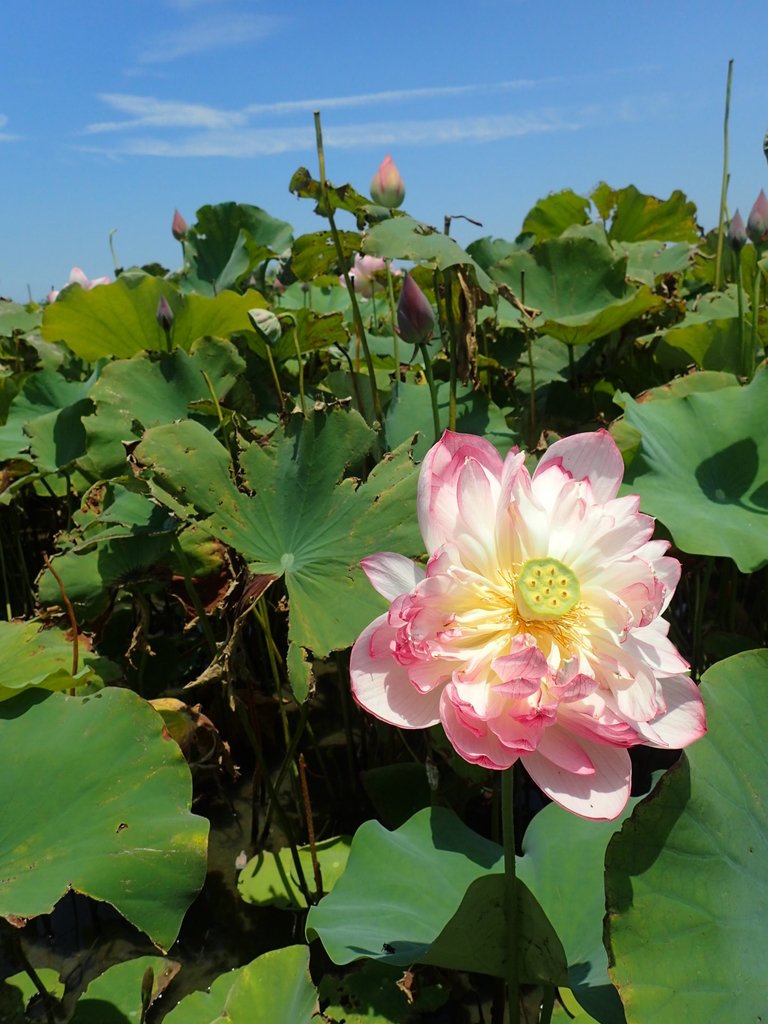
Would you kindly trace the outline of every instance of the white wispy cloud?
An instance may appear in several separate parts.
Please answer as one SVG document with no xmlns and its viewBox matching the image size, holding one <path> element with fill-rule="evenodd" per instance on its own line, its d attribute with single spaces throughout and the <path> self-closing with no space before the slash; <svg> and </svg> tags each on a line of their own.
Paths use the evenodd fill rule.
<svg viewBox="0 0 768 1024">
<path fill-rule="evenodd" d="M 581 126 L 578 120 L 568 119 L 553 112 L 534 115 L 508 115 L 383 122 L 367 122 L 338 126 L 327 126 L 324 130 L 325 148 L 391 147 L 397 145 L 432 145 L 463 142 L 484 142 L 539 133 L 576 130 Z M 174 139 L 139 136 L 121 141 L 111 152 L 115 155 L 134 155 L 183 158 L 206 157 L 250 158 L 290 152 L 311 151 L 315 145 L 314 129 L 310 125 L 269 129 L 215 130 L 192 134 Z"/>
<path fill-rule="evenodd" d="M 185 103 L 125 93 L 108 93 L 99 95 L 99 99 L 117 112 L 128 116 L 124 119 L 91 123 L 83 130 L 88 134 L 132 130 L 143 127 L 155 127 L 202 128 L 215 129 L 244 126 L 251 120 L 264 116 L 403 103 L 421 100 L 442 99 L 473 94 L 491 94 L 532 87 L 535 83 L 529 79 L 503 82 L 405 89 L 327 97 L 318 97 L 261 104 L 249 104 L 240 110 L 228 111 L 204 105 Z"/>
<path fill-rule="evenodd" d="M 246 124 L 248 119 L 244 111 L 227 111 L 200 104 L 192 104 L 169 100 L 161 100 L 154 97 L 118 93 L 100 94 L 100 99 L 115 110 L 128 116 L 124 120 L 93 123 L 86 126 L 86 134 L 97 134 L 106 132 L 125 131 L 148 127 L 167 128 L 201 128 L 210 129 L 235 128 Z"/>
<path fill-rule="evenodd" d="M 205 17 L 188 24 L 180 24 L 173 29 L 157 34 L 142 47 L 137 58 L 140 64 L 160 64 L 213 51 L 229 49 L 262 40 L 274 32 L 280 21 L 275 17 L 241 13 L 231 13 L 212 17 Z"/>
</svg>

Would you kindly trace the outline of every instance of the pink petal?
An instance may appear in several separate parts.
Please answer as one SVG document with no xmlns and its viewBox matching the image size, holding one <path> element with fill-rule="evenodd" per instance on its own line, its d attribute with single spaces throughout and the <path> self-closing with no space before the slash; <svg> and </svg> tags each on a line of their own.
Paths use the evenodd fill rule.
<svg viewBox="0 0 768 1024">
<path fill-rule="evenodd" d="M 594 774 L 586 775 L 575 774 L 559 767 L 538 751 L 523 756 L 522 762 L 534 781 L 548 796 L 565 809 L 585 818 L 595 820 L 613 820 L 622 812 L 629 797 L 631 782 L 631 763 L 627 751 L 620 747 L 591 743 L 585 739 L 578 740 L 594 767 Z"/>
<path fill-rule="evenodd" d="M 440 441 L 430 449 L 421 466 L 418 489 L 417 505 L 419 524 L 428 550 L 430 554 L 443 544 L 454 539 L 453 534 L 459 511 L 456 491 L 459 473 L 468 459 L 473 459 L 486 468 L 491 476 L 500 479 L 503 466 L 502 459 L 494 447 L 485 439 L 472 435 L 461 434 L 445 431 Z"/>
<path fill-rule="evenodd" d="M 557 463 L 575 480 L 588 480 L 595 498 L 599 502 L 605 502 L 615 497 L 623 478 L 624 468 L 623 459 L 613 439 L 607 431 L 599 430 L 595 432 L 576 434 L 555 442 L 543 455 L 535 471 L 534 478 L 545 467 L 553 462 Z"/>
<path fill-rule="evenodd" d="M 659 680 L 667 707 L 667 712 L 648 725 L 646 735 L 646 726 L 642 723 L 637 723 L 637 731 L 653 746 L 665 745 L 673 749 L 679 749 L 687 746 L 703 736 L 707 730 L 705 711 L 698 687 L 688 676 L 677 675 Z"/>
<path fill-rule="evenodd" d="M 409 680 L 407 671 L 394 660 L 390 647 L 396 631 L 389 626 L 386 614 L 379 617 L 366 628 L 355 643 L 351 653 L 350 672 L 353 697 L 363 708 L 381 720 L 393 725 L 408 729 L 426 728 L 439 722 L 440 688 L 427 693 L 420 693 Z"/>
<path fill-rule="evenodd" d="M 394 552 L 381 552 L 362 559 L 360 563 L 369 580 L 378 593 L 391 602 L 403 594 L 411 592 L 425 575 L 424 569 L 412 560 Z"/>
<path fill-rule="evenodd" d="M 499 770 L 509 768 L 518 758 L 520 751 L 504 745 L 490 729 L 487 722 L 473 716 L 470 708 L 462 704 L 455 692 L 455 688 L 450 684 L 443 689 L 440 707 L 441 720 L 447 736 L 457 753 L 467 761 L 487 768 Z M 522 749 L 530 749 L 530 743 L 525 743 Z"/>
<path fill-rule="evenodd" d="M 554 725 L 545 730 L 536 748 L 537 753 L 554 765 L 570 773 L 578 775 L 595 775 L 595 768 L 593 762 L 586 753 L 580 741 L 576 739 L 565 730 Z"/>
</svg>

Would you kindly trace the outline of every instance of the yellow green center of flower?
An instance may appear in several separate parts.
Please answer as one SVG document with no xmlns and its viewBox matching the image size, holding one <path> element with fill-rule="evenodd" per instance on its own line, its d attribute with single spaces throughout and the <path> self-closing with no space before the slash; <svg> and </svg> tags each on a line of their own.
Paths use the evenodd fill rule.
<svg viewBox="0 0 768 1024">
<path fill-rule="evenodd" d="M 577 605 L 580 599 L 580 587 L 576 575 L 566 566 L 555 558 L 539 558 L 526 561 L 521 568 L 517 580 L 516 595 L 519 612 L 523 617 L 546 618 L 553 618 L 565 615 Z"/>
</svg>

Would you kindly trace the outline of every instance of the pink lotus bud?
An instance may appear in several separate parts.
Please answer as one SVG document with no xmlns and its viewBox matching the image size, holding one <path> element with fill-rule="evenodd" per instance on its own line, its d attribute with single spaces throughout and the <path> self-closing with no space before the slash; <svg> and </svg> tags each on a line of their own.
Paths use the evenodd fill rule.
<svg viewBox="0 0 768 1024">
<path fill-rule="evenodd" d="M 371 182 L 370 191 L 371 196 L 375 203 L 391 209 L 398 208 L 403 203 L 405 195 L 405 185 L 399 172 L 389 153 L 381 163 Z"/>
<path fill-rule="evenodd" d="M 184 237 L 188 230 L 188 225 L 183 216 L 179 213 L 178 209 L 175 209 L 172 224 L 172 233 L 175 239 L 180 240 Z"/>
<path fill-rule="evenodd" d="M 762 189 L 750 212 L 747 223 L 747 233 L 752 242 L 756 245 L 760 245 L 768 241 L 768 199 Z"/>
<path fill-rule="evenodd" d="M 739 253 L 747 241 L 747 235 L 744 223 L 739 211 L 737 210 L 730 222 L 727 235 L 727 241 L 729 246 L 733 251 Z"/>
<path fill-rule="evenodd" d="M 174 313 L 165 295 L 161 295 L 156 310 L 156 318 L 159 325 L 166 334 L 170 333 L 174 320 Z"/>
<path fill-rule="evenodd" d="M 431 304 L 410 275 L 405 275 L 397 309 L 398 333 L 406 342 L 416 345 L 426 343 L 432 336 L 435 324 L 434 316 Z"/>
</svg>

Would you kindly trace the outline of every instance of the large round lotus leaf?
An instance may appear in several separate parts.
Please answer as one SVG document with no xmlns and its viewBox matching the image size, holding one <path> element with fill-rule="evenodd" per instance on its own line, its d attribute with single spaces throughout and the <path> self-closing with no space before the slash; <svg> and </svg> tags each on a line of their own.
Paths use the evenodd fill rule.
<svg viewBox="0 0 768 1024">
<path fill-rule="evenodd" d="M 624 1016 L 619 998 L 608 976 L 608 961 L 602 941 L 602 923 L 605 905 L 604 864 L 606 845 L 639 800 L 633 798 L 617 820 L 606 822 L 586 821 L 551 803 L 538 813 L 526 830 L 523 845 L 524 856 L 518 859 L 518 875 L 531 889 L 556 930 L 565 950 L 568 964 L 568 984 L 583 1007 L 603 1024 L 622 1024 Z"/>
<path fill-rule="evenodd" d="M 177 962 L 158 957 L 146 956 L 113 965 L 89 983 L 85 991 L 79 998 L 70 1024 L 142 1024 L 142 982 L 147 982 L 148 1005 L 152 1003 L 161 995 L 181 967 Z"/>
<path fill-rule="evenodd" d="M 219 401 L 224 398 L 245 366 L 233 345 L 221 339 L 203 338 L 193 344 L 189 352 L 176 348 L 172 353 L 152 354 L 143 352 L 129 359 L 115 361 L 106 365 L 90 394 L 96 414 L 86 418 L 84 423 L 87 440 L 87 452 L 80 464 L 98 478 L 128 472 L 124 442 L 140 438 L 142 430 L 189 416 L 191 403 L 211 399 L 211 387 Z"/>
<path fill-rule="evenodd" d="M 93 381 L 68 381 L 54 369 L 43 369 L 31 375 L 11 403 L 6 421 L 0 428 L 0 461 L 15 458 L 28 451 L 31 443 L 29 434 L 25 428 L 40 421 L 48 427 L 41 427 L 38 433 L 45 432 L 52 437 L 59 416 L 63 411 L 76 410 L 69 415 L 73 421 L 68 425 L 77 431 L 75 439 L 59 437 L 59 442 L 67 447 L 67 453 L 73 452 L 73 457 L 81 453 L 83 436 L 79 418 L 84 412 L 83 404 Z"/>
<path fill-rule="evenodd" d="M 35 621 L 19 622 L 0 621 L 0 702 L 17 695 L 21 690 L 31 687 L 42 687 L 48 690 L 63 690 L 84 681 L 90 674 L 90 670 L 81 657 L 79 671 L 72 677 L 73 657 L 73 643 L 58 629 L 41 629 L 41 624 Z"/>
<path fill-rule="evenodd" d="M 642 193 L 633 185 L 620 189 L 612 189 L 602 181 L 590 195 L 603 221 L 610 221 L 609 236 L 612 240 L 628 241 L 632 242 L 651 239 L 667 242 L 695 242 L 699 240 L 700 234 L 696 221 L 696 206 L 678 189 L 666 200 Z"/>
<path fill-rule="evenodd" d="M 766 1018 L 768 995 L 766 952 L 768 945 L 768 753 L 765 748 L 768 731 L 768 650 L 745 652 L 715 665 L 704 674 L 701 689 L 708 716 L 709 734 L 688 749 L 686 756 L 664 776 L 654 792 L 640 804 L 609 845 L 606 856 L 607 922 L 606 940 L 612 965 L 611 973 L 620 992 L 629 1024 L 678 1024 L 682 1021 L 757 1022 Z"/>
<path fill-rule="evenodd" d="M 110 903 L 165 950 L 176 939 L 183 915 L 205 878 L 208 822 L 190 813 L 191 775 L 177 744 L 164 736 L 161 717 L 130 690 L 109 688 L 83 698 L 30 691 L 0 705 L 0 916 L 30 918 L 50 911 L 61 896 L 71 889 Z"/>
<path fill-rule="evenodd" d="M 214 981 L 208 993 L 194 992 L 181 1001 L 163 1020 L 168 1024 L 259 1024 L 311 1024 L 318 1019 L 315 1015 L 317 1000 L 317 993 L 308 972 L 309 951 L 306 946 L 294 945 L 268 952 L 245 966 L 221 976 Z"/>
<path fill-rule="evenodd" d="M 377 438 L 355 410 L 333 409 L 307 418 L 292 416 L 286 431 L 276 431 L 267 447 L 252 443 L 240 456 L 241 470 L 252 495 L 238 490 L 232 479 L 229 452 L 201 425 L 190 420 L 149 430 L 135 452 L 135 459 L 144 466 L 154 495 L 181 518 L 206 516 L 203 527 L 228 546 L 235 548 L 248 561 L 250 570 L 259 575 L 285 578 L 290 601 L 289 639 L 319 656 L 351 645 L 365 626 L 386 609 L 386 603 L 377 595 L 358 566 L 361 558 L 381 549 L 383 537 L 389 549 L 412 557 L 424 550 L 415 514 L 417 472 L 404 446 L 374 467 L 364 484 L 344 475 L 348 467 L 360 466 Z"/>
<path fill-rule="evenodd" d="M 183 242 L 186 269 L 183 280 L 192 289 L 202 295 L 214 295 L 232 287 L 263 260 L 280 255 L 292 245 L 292 227 L 286 222 L 274 218 L 259 207 L 231 202 L 203 206 L 197 212 L 197 221 L 186 233 Z"/>
<path fill-rule="evenodd" d="M 129 357 L 143 350 L 166 351 L 168 342 L 156 316 L 159 300 L 164 296 L 174 315 L 170 336 L 172 346 L 188 349 L 196 339 L 207 336 L 225 337 L 249 327 L 247 310 L 265 305 L 265 301 L 259 292 L 249 291 L 242 295 L 227 291 L 213 297 L 182 294 L 170 281 L 144 274 L 130 273 L 121 276 L 114 283 L 87 290 L 76 286 L 65 289 L 56 301 L 45 309 L 41 334 L 47 341 L 64 341 L 73 352 L 89 362 L 108 356 Z"/>
<path fill-rule="evenodd" d="M 675 544 L 686 552 L 731 557 L 743 572 L 753 571 L 768 563 L 768 434 L 764 426 L 768 420 L 768 370 L 762 370 L 746 388 L 724 387 L 710 393 L 694 393 L 661 402 L 635 402 L 624 396 L 626 422 L 642 434 L 641 446 L 626 470 L 625 489 L 640 494 L 642 510 L 661 519 L 673 536 Z"/>
<path fill-rule="evenodd" d="M 646 285 L 638 286 L 626 280 L 627 257 L 616 255 L 608 242 L 602 225 L 576 226 L 566 229 L 560 237 L 547 239 L 533 246 L 530 251 L 512 253 L 499 262 L 491 271 L 497 283 L 505 286 L 522 302 L 534 311 L 533 325 L 539 333 L 549 335 L 569 344 L 583 344 L 603 337 L 661 303 Z"/>
<path fill-rule="evenodd" d="M 307 921 L 307 937 L 319 937 L 332 960 L 339 965 L 364 957 L 403 966 L 419 961 L 453 969 L 478 971 L 504 977 L 506 972 L 505 927 L 503 904 L 503 849 L 468 829 L 453 812 L 438 807 L 421 810 L 393 833 L 374 821 L 364 822 L 354 837 L 347 868 L 330 894 L 310 909 Z M 519 943 L 521 980 L 564 983 L 565 959 L 559 942 L 544 914 L 524 884 L 519 885 L 517 939 Z"/>
</svg>

